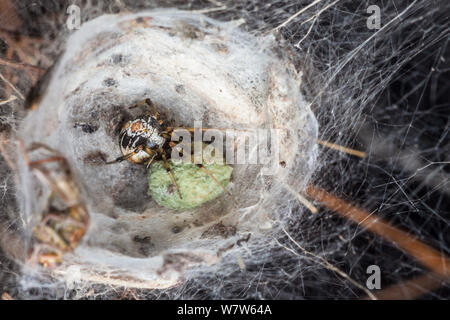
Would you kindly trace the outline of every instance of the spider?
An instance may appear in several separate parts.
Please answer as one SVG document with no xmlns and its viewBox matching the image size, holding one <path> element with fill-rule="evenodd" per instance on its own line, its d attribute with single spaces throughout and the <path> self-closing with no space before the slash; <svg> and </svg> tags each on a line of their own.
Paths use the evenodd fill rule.
<svg viewBox="0 0 450 320">
<path fill-rule="evenodd" d="M 135 108 L 144 105 L 151 111 L 125 123 L 120 132 L 119 137 L 119 143 L 122 155 L 114 160 L 105 163 L 112 164 L 127 160 L 133 163 L 144 164 L 149 168 L 154 160 L 162 160 L 165 168 L 171 179 L 173 184 L 181 200 L 182 196 L 178 185 L 168 163 L 173 148 L 177 146 L 177 142 L 171 141 L 171 136 L 174 131 L 174 128 L 166 125 L 166 121 L 160 119 L 160 115 L 151 100 L 147 98 L 130 108 Z M 201 164 L 196 164 L 227 193 L 233 198 L 230 192 Z M 192 132 L 194 128 L 182 128 Z"/>
</svg>

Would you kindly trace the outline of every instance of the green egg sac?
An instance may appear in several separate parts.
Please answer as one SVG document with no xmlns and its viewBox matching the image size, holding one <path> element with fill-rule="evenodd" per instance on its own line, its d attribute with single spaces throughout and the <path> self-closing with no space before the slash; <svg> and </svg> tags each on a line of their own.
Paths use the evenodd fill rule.
<svg viewBox="0 0 450 320">
<path fill-rule="evenodd" d="M 175 187 L 171 179 L 164 166 L 162 161 L 154 162 L 150 168 L 148 175 L 149 188 L 148 193 L 159 205 L 176 210 L 181 210 L 192 209 L 200 206 L 205 203 L 214 199 L 224 192 L 222 188 L 203 170 L 195 164 L 181 162 L 175 163 L 169 159 L 170 168 L 179 187 L 182 198 L 181 200 Z M 204 164 L 205 168 L 225 187 L 229 184 L 233 168 L 225 164 L 210 163 L 212 164 Z"/>
</svg>

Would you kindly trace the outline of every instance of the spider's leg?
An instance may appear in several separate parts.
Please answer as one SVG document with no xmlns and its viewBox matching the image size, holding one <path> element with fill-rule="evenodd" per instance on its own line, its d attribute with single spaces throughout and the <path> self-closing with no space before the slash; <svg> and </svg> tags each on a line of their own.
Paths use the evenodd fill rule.
<svg viewBox="0 0 450 320">
<path fill-rule="evenodd" d="M 155 158 L 157 154 L 156 152 L 148 162 L 147 161 L 146 168 L 148 169 L 151 165 Z"/>
<path fill-rule="evenodd" d="M 159 133 L 164 136 L 164 137 L 169 139 L 170 140 L 175 129 L 178 129 L 173 127 L 167 126 L 166 126 L 162 132 Z"/>
<path fill-rule="evenodd" d="M 153 104 L 150 99 L 146 98 L 148 99 L 142 100 L 138 102 L 133 106 L 129 107 L 129 109 L 133 109 L 141 106 L 145 104 L 149 105 L 153 105 Z"/>
<path fill-rule="evenodd" d="M 168 132 L 168 131 L 164 131 L 160 133 L 161 136 L 167 140 L 170 141 L 171 137 L 171 133 Z"/>
<path fill-rule="evenodd" d="M 232 199 L 235 204 L 237 204 L 237 203 L 231 192 L 225 188 L 221 182 L 215 178 L 209 170 L 205 168 L 203 164 L 198 164 L 197 166 L 201 168 L 210 178 L 216 182 L 216 184 L 220 186 Z"/>
<path fill-rule="evenodd" d="M 156 120 L 157 118 L 158 120 L 160 115 L 152 101 L 148 98 L 145 101 L 145 103 L 150 110 L 152 115 L 155 116 Z"/>
<path fill-rule="evenodd" d="M 134 106 L 130 107 L 130 109 L 136 108 L 142 106 L 142 105 L 146 105 L 150 110 L 152 115 L 155 116 L 156 119 L 159 119 L 159 113 L 151 100 L 152 99 L 147 98 L 147 99 L 141 101 L 135 104 Z"/>
<path fill-rule="evenodd" d="M 170 171 L 170 166 L 169 166 L 167 158 L 164 150 L 161 151 L 163 161 L 165 168 L 171 179 L 173 184 L 177 190 L 177 191 L 179 195 L 180 199 L 182 199 L 182 196 L 178 186 L 171 170 Z"/>
<path fill-rule="evenodd" d="M 135 150 L 125 155 L 123 155 L 119 157 L 114 160 L 106 162 L 105 164 L 112 164 L 116 163 L 121 162 L 128 159 L 137 153 L 135 148 Z"/>
</svg>

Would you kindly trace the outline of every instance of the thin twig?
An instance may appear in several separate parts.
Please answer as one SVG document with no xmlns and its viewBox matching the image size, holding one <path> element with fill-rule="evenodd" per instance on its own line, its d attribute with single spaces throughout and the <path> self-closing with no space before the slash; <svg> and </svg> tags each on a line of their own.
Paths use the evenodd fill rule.
<svg viewBox="0 0 450 320">
<path fill-rule="evenodd" d="M 270 31 L 273 32 L 277 31 L 287 25 L 294 19 L 307 10 L 323 0 L 315 0 L 315 1 L 308 5 L 303 8 L 289 18 L 281 24 L 275 28 Z"/>
<path fill-rule="evenodd" d="M 364 158 L 366 155 L 366 153 L 362 151 L 360 151 L 346 147 L 323 140 L 319 139 L 317 139 L 317 142 L 320 144 L 329 148 L 352 155 L 357 156 L 361 158 Z"/>
<path fill-rule="evenodd" d="M 0 79 L 1 79 L 13 89 L 18 95 L 22 100 L 25 100 L 25 98 L 19 90 L 9 81 L 0 73 Z"/>
<path fill-rule="evenodd" d="M 282 226 L 282 230 L 287 236 L 300 250 L 306 254 L 311 256 L 318 260 L 323 265 L 328 269 L 336 273 L 342 277 L 346 279 L 356 287 L 360 289 L 366 293 L 372 300 L 377 300 L 376 296 L 367 289 L 367 288 L 360 284 L 352 278 L 346 273 L 342 270 L 332 264 L 322 257 L 317 255 L 312 252 L 309 251 L 304 248 L 297 242 L 292 237 Z"/>
<path fill-rule="evenodd" d="M 354 222 L 372 232 L 380 236 L 384 239 L 394 244 L 415 258 L 421 264 L 436 273 L 446 277 L 450 277 L 450 259 L 433 248 L 423 243 L 413 236 L 393 226 L 379 217 L 375 217 L 371 214 L 355 206 L 349 204 L 343 200 L 313 185 L 309 185 L 306 190 L 307 195 L 319 202 L 329 209 Z"/>
<path fill-rule="evenodd" d="M 17 97 L 13 95 L 11 95 L 7 100 L 1 101 L 0 102 L 0 106 L 3 105 L 8 104 L 8 103 L 13 101 L 17 99 Z"/>
<path fill-rule="evenodd" d="M 227 6 L 226 5 L 222 5 L 224 6 L 214 8 L 210 8 L 195 10 L 191 10 L 191 12 L 195 13 L 199 13 L 201 14 L 213 12 L 227 10 Z"/>
<path fill-rule="evenodd" d="M 314 25 L 318 19 L 321 14 L 341 0 L 336 0 L 323 8 L 310 18 L 303 22 L 302 25 L 312 19 L 314 19 L 306 34 L 304 36 L 296 45 L 296 47 L 299 47 L 300 45 L 307 37 L 311 32 Z"/>
<path fill-rule="evenodd" d="M 0 65 L 3 65 L 21 70 L 32 70 L 37 72 L 41 75 L 44 73 L 46 69 L 28 64 L 15 61 L 8 59 L 0 58 Z"/>
<path fill-rule="evenodd" d="M 311 213 L 316 214 L 318 213 L 318 209 L 307 199 L 299 193 L 296 191 L 290 186 L 286 184 L 284 184 L 284 187 L 293 195 L 298 199 L 300 203 L 304 205 Z"/>
<path fill-rule="evenodd" d="M 13 170 L 17 169 L 15 164 L 12 160 L 8 155 L 8 153 L 4 146 L 6 143 L 3 137 L 0 137 L 0 153 L 6 161 L 7 162 L 9 167 Z"/>
<path fill-rule="evenodd" d="M 241 271 L 245 271 L 246 270 L 246 266 L 243 260 L 241 255 L 237 252 L 236 255 L 237 262 L 239 267 Z"/>
</svg>

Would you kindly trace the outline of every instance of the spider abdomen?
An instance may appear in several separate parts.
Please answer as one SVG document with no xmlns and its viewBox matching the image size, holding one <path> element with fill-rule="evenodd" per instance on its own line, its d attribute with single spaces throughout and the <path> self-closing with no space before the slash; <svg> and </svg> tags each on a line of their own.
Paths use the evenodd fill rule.
<svg viewBox="0 0 450 320">
<path fill-rule="evenodd" d="M 147 117 L 142 117 L 127 122 L 123 127 L 120 134 L 120 145 L 121 151 L 124 156 L 134 152 L 136 153 L 128 158 L 128 160 L 134 163 L 142 163 L 149 160 L 152 156 L 147 150 L 153 150 L 155 151 L 160 148 L 165 144 L 166 140 L 161 133 L 162 130 L 157 120 L 152 116 Z"/>
</svg>

